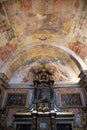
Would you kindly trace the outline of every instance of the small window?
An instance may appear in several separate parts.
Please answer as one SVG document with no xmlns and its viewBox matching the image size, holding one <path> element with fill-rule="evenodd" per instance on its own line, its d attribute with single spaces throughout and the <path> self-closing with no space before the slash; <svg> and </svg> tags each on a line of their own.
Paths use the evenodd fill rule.
<svg viewBox="0 0 87 130">
<path fill-rule="evenodd" d="M 40 123 L 40 128 L 42 129 L 46 129 L 47 125 L 45 122 L 41 122 L 43 123 Z"/>
</svg>

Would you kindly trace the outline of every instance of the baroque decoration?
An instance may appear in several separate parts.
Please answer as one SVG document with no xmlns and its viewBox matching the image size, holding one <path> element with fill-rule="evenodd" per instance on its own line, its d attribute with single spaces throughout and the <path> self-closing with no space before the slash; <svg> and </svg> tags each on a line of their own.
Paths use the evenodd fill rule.
<svg viewBox="0 0 87 130">
<path fill-rule="evenodd" d="M 39 130 L 48 130 L 50 129 L 49 125 L 52 124 L 51 130 L 54 130 L 57 126 L 57 129 L 64 129 L 64 127 L 71 130 L 73 125 L 73 130 L 87 130 L 87 1 L 85 0 L 0 0 L 0 130 L 4 129 L 8 130 L 21 130 L 30 129 L 33 121 L 33 125 L 32 130 L 36 129 Z M 24 118 L 23 111 L 26 116 L 28 112 L 29 121 L 21 127 L 17 122 L 20 117 Z M 65 124 L 62 125 L 63 128 L 61 128 L 61 123 L 64 123 L 62 119 L 67 118 L 67 122 L 65 119 Z M 71 118 L 70 124 L 67 123 L 69 122 L 68 113 Z M 44 119 L 40 118 L 42 113 L 43 118 Z M 32 121 L 29 119 L 33 117 Z M 35 121 L 34 117 L 37 118 Z M 58 119 L 60 118 L 62 122 Z M 47 120 L 49 122 L 46 124 Z"/>
</svg>

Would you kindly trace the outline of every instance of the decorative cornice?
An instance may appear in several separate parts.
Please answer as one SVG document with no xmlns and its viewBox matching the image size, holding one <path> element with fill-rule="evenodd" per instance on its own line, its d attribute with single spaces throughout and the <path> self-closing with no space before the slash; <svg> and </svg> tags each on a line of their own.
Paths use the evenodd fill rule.
<svg viewBox="0 0 87 130">
<path fill-rule="evenodd" d="M 26 89 L 33 89 L 34 88 L 34 84 L 32 83 L 23 83 L 15 84 L 17 83 L 13 84 L 9 83 L 9 88 L 7 89 L 16 89 L 14 88 L 19 89 L 21 88 Z M 77 83 L 55 83 L 54 86 L 55 90 L 57 88 L 73 88 L 71 87 L 76 88 L 81 88 L 81 86 Z"/>
</svg>

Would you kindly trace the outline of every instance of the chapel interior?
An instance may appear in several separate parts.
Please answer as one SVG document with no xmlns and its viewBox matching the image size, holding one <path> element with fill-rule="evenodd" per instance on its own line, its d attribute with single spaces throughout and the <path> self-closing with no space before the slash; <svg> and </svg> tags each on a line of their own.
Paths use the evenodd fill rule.
<svg viewBox="0 0 87 130">
<path fill-rule="evenodd" d="M 0 130 L 87 130 L 87 0 L 0 0 Z"/>
</svg>

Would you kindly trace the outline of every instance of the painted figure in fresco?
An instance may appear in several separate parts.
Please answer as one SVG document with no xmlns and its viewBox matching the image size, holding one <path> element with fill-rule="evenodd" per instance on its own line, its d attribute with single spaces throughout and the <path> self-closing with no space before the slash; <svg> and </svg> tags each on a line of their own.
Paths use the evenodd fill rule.
<svg viewBox="0 0 87 130">
<path fill-rule="evenodd" d="M 22 4 L 24 9 L 27 11 L 29 11 L 31 3 L 31 1 L 29 0 L 22 0 Z"/>
</svg>

